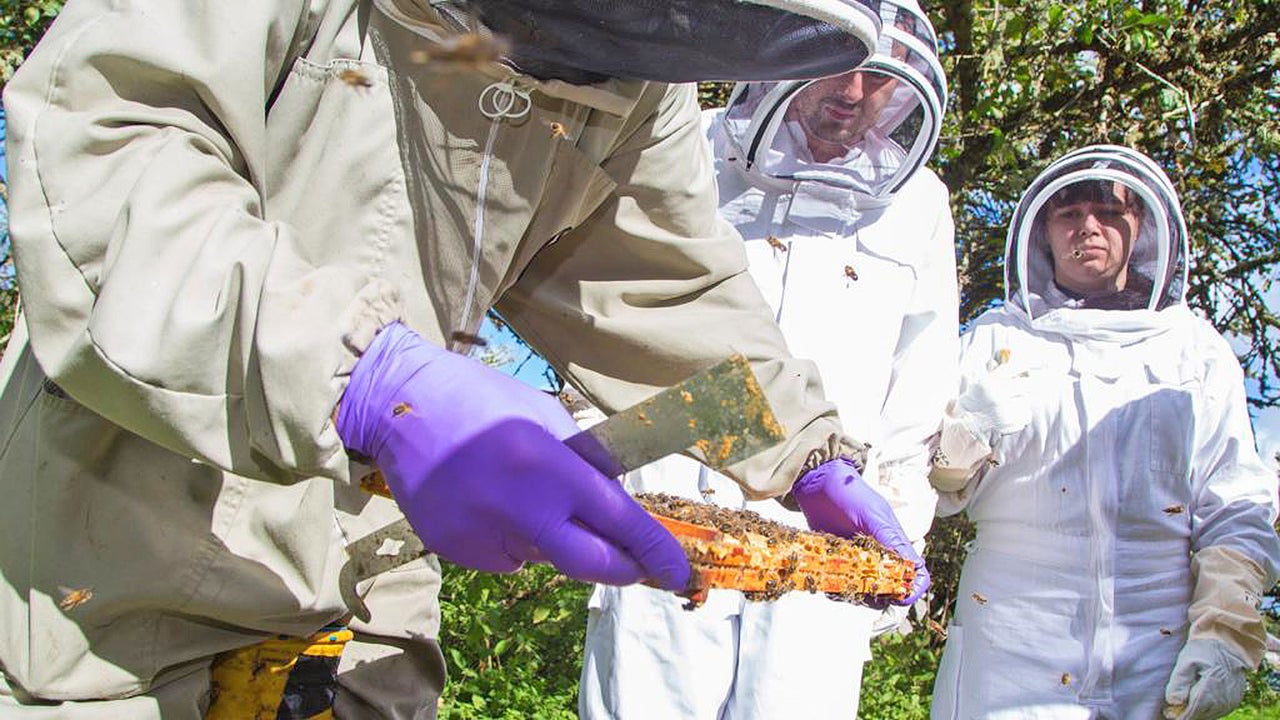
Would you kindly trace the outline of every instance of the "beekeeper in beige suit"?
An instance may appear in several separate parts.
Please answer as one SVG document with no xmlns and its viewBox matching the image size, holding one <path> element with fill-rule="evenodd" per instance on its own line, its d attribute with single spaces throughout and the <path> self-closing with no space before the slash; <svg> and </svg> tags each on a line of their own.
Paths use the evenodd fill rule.
<svg viewBox="0 0 1280 720">
<path fill-rule="evenodd" d="M 436 644 L 438 568 L 431 556 L 387 570 L 386 558 L 417 538 L 370 534 L 404 517 L 429 550 L 472 567 L 506 572 L 526 561 L 549 561 L 574 578 L 623 584 L 643 579 L 678 589 L 689 572 L 677 545 L 608 479 L 565 448 L 572 421 L 562 408 L 456 352 L 492 305 L 595 403 L 609 411 L 633 403 L 737 350 L 749 356 L 791 438 L 783 448 L 731 469 L 752 498 L 783 494 L 799 474 L 843 453 L 838 422 L 811 364 L 791 359 L 747 270 L 741 243 L 720 219 L 693 87 L 670 82 L 704 79 L 785 79 L 837 74 L 861 63 L 879 30 L 873 13 L 854 0 L 672 0 L 660 3 L 382 0 L 248 1 L 71 0 L 4 93 L 10 117 L 11 225 L 23 312 L 3 359 L 0 528 L 0 717 L 197 718 L 209 709 L 213 657 L 279 635 L 304 637 L 334 621 L 356 634 L 340 657 L 334 708 L 338 717 L 433 717 L 445 670 Z M 371 497 L 355 483 L 376 463 L 397 501 Z"/>
</svg>

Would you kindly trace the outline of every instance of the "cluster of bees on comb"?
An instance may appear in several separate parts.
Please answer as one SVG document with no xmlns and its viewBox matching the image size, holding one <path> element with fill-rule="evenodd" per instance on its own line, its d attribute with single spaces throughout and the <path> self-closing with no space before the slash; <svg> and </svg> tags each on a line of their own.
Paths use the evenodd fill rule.
<svg viewBox="0 0 1280 720">
<path fill-rule="evenodd" d="M 916 574 L 914 564 L 867 537 L 848 539 L 825 533 L 801 530 L 776 523 L 748 510 L 736 510 L 659 493 L 639 493 L 634 498 L 675 535 L 689 559 L 693 572 L 685 606 L 691 609 L 703 604 L 710 588 L 739 589 L 750 600 L 772 600 L 792 591 L 822 592 L 833 598 L 858 603 L 906 597 Z"/>
</svg>

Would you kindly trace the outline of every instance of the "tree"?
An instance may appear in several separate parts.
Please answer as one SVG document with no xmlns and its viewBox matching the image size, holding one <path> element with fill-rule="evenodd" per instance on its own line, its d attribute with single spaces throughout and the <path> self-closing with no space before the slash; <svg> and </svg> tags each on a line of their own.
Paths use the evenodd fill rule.
<svg viewBox="0 0 1280 720">
<path fill-rule="evenodd" d="M 929 6 L 942 40 L 952 99 L 935 166 L 951 191 L 956 218 L 965 318 L 973 317 L 1001 295 L 1004 228 L 1021 191 L 1052 158 L 1086 143 L 1109 142 L 1137 147 L 1158 160 L 1178 187 L 1191 232 L 1193 262 L 1187 299 L 1222 331 L 1243 341 L 1246 373 L 1260 384 L 1251 401 L 1259 405 L 1280 404 L 1280 318 L 1265 298 L 1280 269 L 1280 115 L 1274 111 L 1280 96 L 1280 2 L 1206 2 L 1199 0 L 1091 0 L 1069 3 L 1046 0 L 939 0 Z"/>
</svg>

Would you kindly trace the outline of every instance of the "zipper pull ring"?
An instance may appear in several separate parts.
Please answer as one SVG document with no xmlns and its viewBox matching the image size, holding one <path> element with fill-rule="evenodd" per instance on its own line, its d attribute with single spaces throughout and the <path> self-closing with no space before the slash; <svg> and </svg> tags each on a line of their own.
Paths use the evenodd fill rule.
<svg viewBox="0 0 1280 720">
<path fill-rule="evenodd" d="M 510 81 L 497 81 L 487 86 L 481 93 L 478 99 L 479 110 L 483 115 L 491 120 L 508 119 L 514 120 L 522 118 L 529 114 L 532 106 L 531 93 L 528 89 L 520 88 Z"/>
</svg>

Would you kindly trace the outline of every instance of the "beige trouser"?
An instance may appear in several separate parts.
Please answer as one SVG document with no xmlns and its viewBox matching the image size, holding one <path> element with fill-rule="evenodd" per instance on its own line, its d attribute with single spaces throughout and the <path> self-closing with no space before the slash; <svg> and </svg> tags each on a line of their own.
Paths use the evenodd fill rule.
<svg viewBox="0 0 1280 720">
<path fill-rule="evenodd" d="M 357 719 L 435 719 L 437 704 L 445 679 L 445 663 L 435 639 L 407 639 L 377 635 L 380 617 L 394 623 L 397 616 L 393 601 L 418 583 L 420 573 L 408 572 L 384 575 L 364 599 L 372 614 L 369 623 L 353 617 L 348 624 L 356 636 L 345 646 L 338 669 L 338 685 L 334 708 L 335 717 Z M 48 703 L 26 697 L 19 688 L 12 687 L 4 673 L 0 672 L 0 718 L 77 720 L 81 719 L 196 720 L 202 717 L 209 701 L 211 657 L 162 673 L 148 693 L 128 698 L 83 702 Z"/>
<path fill-rule="evenodd" d="M 444 662 L 436 641 L 408 644 L 400 641 L 358 634 L 345 648 L 339 668 L 335 713 L 336 718 L 386 718 L 390 719 L 435 718 L 437 705 L 444 679 Z M 0 673 L 0 718 L 77 720 L 82 719 L 195 719 L 201 717 L 208 703 L 209 679 L 209 660 L 177 670 L 146 694 L 124 699 L 50 704 L 24 704 Z"/>
</svg>

